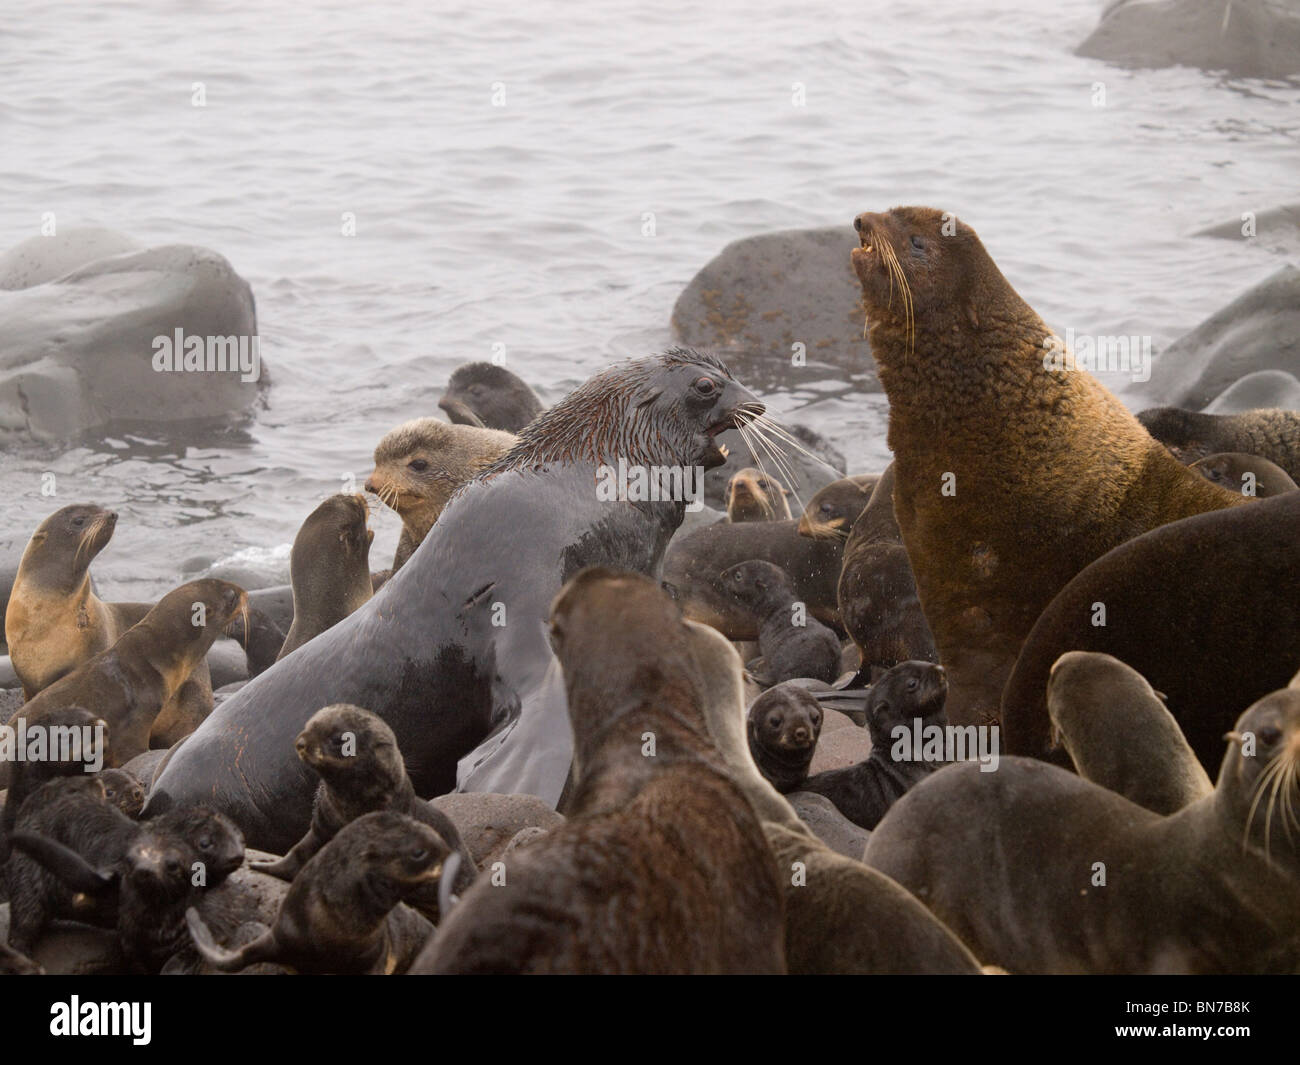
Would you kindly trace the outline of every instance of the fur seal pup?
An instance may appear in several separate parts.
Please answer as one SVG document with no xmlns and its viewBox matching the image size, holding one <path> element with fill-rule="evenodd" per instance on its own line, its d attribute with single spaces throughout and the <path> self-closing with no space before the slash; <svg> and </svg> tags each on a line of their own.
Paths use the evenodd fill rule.
<svg viewBox="0 0 1300 1065">
<path fill-rule="evenodd" d="M 174 698 L 188 680 L 226 624 L 245 607 L 246 595 L 238 586 L 211 577 L 185 584 L 164 596 L 139 623 L 122 635 L 112 646 L 46 688 L 13 716 L 32 724 L 42 721 L 51 710 L 77 706 L 90 710 L 108 726 L 111 766 L 118 766 L 149 749 L 161 709 L 175 705 Z M 172 737 L 172 743 L 183 739 L 188 731 Z"/>
<path fill-rule="evenodd" d="M 531 388 L 513 372 L 493 363 L 480 361 L 462 365 L 453 372 L 438 405 L 453 423 L 515 433 L 534 420 L 543 411 L 543 405 Z"/>
<path fill-rule="evenodd" d="M 433 827 L 451 851 L 463 856 L 452 889 L 460 895 L 473 883 L 476 866 L 455 825 L 443 812 L 416 796 L 391 729 L 380 718 L 366 710 L 346 704 L 335 704 L 314 713 L 294 743 L 299 758 L 320 777 L 309 831 L 284 857 L 272 862 L 254 861 L 251 868 L 291 882 L 305 864 L 345 825 L 367 813 L 388 809 Z M 438 918 L 436 881 L 411 899 L 436 923 Z"/>
<path fill-rule="evenodd" d="M 1300 494 L 1289 493 L 1227 510 L 1184 519 L 1122 544 L 1084 569 L 1056 595 L 1031 630 L 1004 692 L 1002 737 L 1007 753 L 1059 760 L 1052 750 L 1046 695 L 1051 668 L 1067 650 L 1091 651 L 1113 655 L 1135 670 L 1166 697 L 1166 703 L 1202 764 L 1212 772 L 1222 751 L 1221 738 L 1243 706 L 1286 684 L 1300 665 L 1300 604 L 1292 593 L 1300 573 Z M 1189 618 L 1195 621 L 1189 644 Z"/>
<path fill-rule="evenodd" d="M 734 523 L 785 520 L 789 520 L 791 515 L 787 497 L 789 491 L 773 477 L 754 467 L 746 467 L 733 475 L 727 485 L 726 501 L 727 521 Z"/>
<path fill-rule="evenodd" d="M 1047 706 L 1054 731 L 1081 776 L 1159 814 L 1171 814 L 1211 793 L 1214 787 L 1170 712 L 1142 675 L 1110 655 L 1087 652 L 1067 652 L 1054 663 L 1048 681 Z"/>
<path fill-rule="evenodd" d="M 784 570 L 793 585 L 796 597 L 807 606 L 808 615 L 829 626 L 839 625 L 836 585 L 842 562 L 843 545 L 840 541 L 814 540 L 798 535 L 796 521 L 784 521 L 733 523 L 721 522 L 683 532 L 672 541 L 664 558 L 663 580 L 675 588 L 687 617 L 713 626 L 732 640 L 758 640 L 758 625 L 751 612 L 719 589 L 718 576 L 727 568 L 752 559 L 770 562 Z"/>
<path fill-rule="evenodd" d="M 742 668 L 737 652 L 728 640 L 709 626 L 686 621 L 709 733 L 763 824 L 764 831 L 782 873 L 786 902 L 786 952 L 791 974 L 857 973 L 935 973 L 978 974 L 979 964 L 959 940 L 915 898 L 886 876 L 838 853 L 818 839 L 790 805 L 760 773 L 747 747 Z"/>
<path fill-rule="evenodd" d="M 38 526 L 24 552 L 5 615 L 5 632 L 12 663 L 28 700 L 112 645 L 121 635 L 144 618 L 153 604 L 141 603 L 106 603 L 95 596 L 89 572 L 89 565 L 113 537 L 117 514 L 91 504 L 74 504 L 57 510 Z M 206 662 L 200 662 L 158 716 L 156 742 L 168 747 L 198 723 L 212 709 L 212 691 Z"/>
<path fill-rule="evenodd" d="M 137 819 L 143 807 L 146 790 L 132 774 L 123 769 L 109 768 L 101 771 L 98 775 L 104 787 L 107 801 L 133 820 Z"/>
<path fill-rule="evenodd" d="M 868 841 L 865 860 L 915 893 L 984 961 L 1017 973 L 1214 973 L 1293 972 L 1300 963 L 1300 836 L 1286 832 L 1300 813 L 1300 691 L 1283 690 L 1264 697 L 1238 718 L 1213 793 L 1166 818 L 1060 768 L 1028 759 L 1004 757 L 996 773 L 983 773 L 971 762 L 948 766 L 914 788 L 892 808 Z"/>
<path fill-rule="evenodd" d="M 848 820 L 867 830 L 874 829 L 891 806 L 912 787 L 938 769 L 941 764 L 918 757 L 907 760 L 895 758 L 896 729 L 911 731 L 915 720 L 920 718 L 923 728 L 948 725 L 944 710 L 947 688 L 943 667 L 927 662 L 908 661 L 890 669 L 871 687 L 866 704 L 867 724 L 872 746 L 868 759 L 850 767 L 824 771 L 799 782 L 791 789 L 825 796 Z"/>
<path fill-rule="evenodd" d="M 403 974 L 433 929 L 431 923 L 400 904 L 404 898 L 440 877 L 448 847 L 433 829 L 392 810 L 367 813 L 341 828 L 304 866 L 286 893 L 273 927 L 257 939 L 231 952 L 217 944 L 197 909 L 188 909 L 186 917 L 194 945 L 207 963 L 221 972 L 234 972 L 258 962 L 276 962 L 301 973 Z"/>
<path fill-rule="evenodd" d="M 997 722 L 1003 687 L 1026 635 L 1051 598 L 1087 564 L 1119 544 L 1169 521 L 1246 502 L 1185 468 L 1154 441 L 1123 404 L 1088 373 L 1075 371 L 1062 343 L 1008 283 L 971 227 L 933 208 L 901 207 L 882 214 L 863 213 L 854 221 L 862 244 L 851 253 L 870 323 L 870 344 L 890 406 L 888 443 L 895 456 L 894 508 L 923 609 L 950 682 L 947 716 L 958 725 Z"/>
<path fill-rule="evenodd" d="M 369 707 L 392 727 L 417 793 L 431 797 L 452 789 L 534 794 L 555 805 L 568 777 L 572 741 L 564 709 L 564 694 L 544 625 L 548 603 L 569 576 L 591 563 L 608 562 L 654 574 L 685 510 L 683 501 L 610 501 L 601 467 L 690 468 L 717 462 L 716 434 L 763 408 L 713 356 L 676 348 L 664 354 L 618 364 L 600 373 L 525 428 L 517 446 L 457 494 L 406 566 L 358 611 L 230 696 L 160 771 L 146 803 L 146 815 L 173 803 L 207 802 L 233 817 L 254 846 L 281 854 L 307 830 L 316 779 L 293 755 L 293 740 L 314 711 L 338 701 Z"/>
<path fill-rule="evenodd" d="M 1136 416 L 1151 435 L 1170 450 L 1180 461 L 1191 463 L 1210 455 L 1227 452 L 1245 453 L 1267 459 L 1283 469 L 1293 480 L 1300 477 L 1300 412 L 1282 409 L 1262 409 L 1233 414 L 1200 413 L 1173 407 L 1145 409 Z"/>
<path fill-rule="evenodd" d="M 762 560 L 750 560 L 728 568 L 718 578 L 718 590 L 753 616 L 756 622 L 762 660 L 761 675 L 755 674 L 760 683 L 770 685 L 801 677 L 810 677 L 828 683 L 836 679 L 840 671 L 841 648 L 839 639 L 832 630 L 809 615 L 807 605 L 799 601 L 788 577 L 780 567 Z"/>
<path fill-rule="evenodd" d="M 868 474 L 846 477 L 832 482 L 817 491 L 809 501 L 800 517 L 797 528 L 799 535 L 816 539 L 847 539 L 852 526 L 869 502 L 880 475 Z"/>
<path fill-rule="evenodd" d="M 293 622 L 277 656 L 277 661 L 351 614 L 372 596 L 368 555 L 374 533 L 368 526 L 368 512 L 364 495 L 340 493 L 327 498 L 306 519 L 295 538 L 290 557 L 290 567 L 294 606 Z"/>
<path fill-rule="evenodd" d="M 852 525 L 844 545 L 843 560 L 837 588 L 837 598 L 842 625 L 859 649 L 861 660 L 860 676 L 869 682 L 872 676 L 906 660 L 937 661 L 934 639 L 919 602 L 913 572 L 893 510 L 894 468 L 892 462 L 880 477 L 865 508 Z"/>
<path fill-rule="evenodd" d="M 774 686 L 753 701 L 747 715 L 748 749 L 759 770 L 777 791 L 783 793 L 791 791 L 806 778 L 821 730 L 823 715 L 817 700 L 805 687 L 785 683 Z"/>
<path fill-rule="evenodd" d="M 512 854 L 502 887 L 481 878 L 452 911 L 417 962 L 416 973 L 784 973 L 784 894 L 773 857 L 751 804 L 730 777 L 704 721 L 693 661 L 679 608 L 652 579 L 636 574 L 592 567 L 573 578 L 557 596 L 551 612 L 551 638 L 562 666 L 574 736 L 574 794 L 567 821 Z"/>
<path fill-rule="evenodd" d="M 479 427 L 450 425 L 433 418 L 420 418 L 401 424 L 385 435 L 374 451 L 375 466 L 364 486 L 402 519 L 403 527 L 392 568 L 394 572 L 402 567 L 427 534 L 451 498 L 465 483 L 512 448 L 518 440 L 512 434 Z"/>
<path fill-rule="evenodd" d="M 252 678 L 263 672 L 277 661 L 286 639 L 286 633 L 271 616 L 252 606 L 250 597 L 250 604 L 245 613 L 239 615 L 227 626 L 226 635 L 244 647 L 248 677 Z"/>
<path fill-rule="evenodd" d="M 1190 464 L 1192 469 L 1196 470 L 1209 480 L 1227 489 L 1244 495 L 1265 498 L 1296 490 L 1297 484 L 1283 469 L 1267 459 L 1243 453 L 1226 452 L 1211 455 Z"/>
<path fill-rule="evenodd" d="M 46 782 L 61 777 L 76 776 L 92 772 L 94 767 L 106 764 L 109 756 L 107 727 L 104 721 L 83 707 L 69 706 L 48 711 L 41 723 L 47 730 L 46 755 L 56 755 L 39 759 L 17 758 L 0 761 L 0 769 L 9 769 L 8 788 L 4 805 L 0 812 L 0 866 L 7 855 L 6 838 L 13 827 L 23 802 Z M 56 736 L 65 737 L 67 742 L 52 742 Z"/>
</svg>

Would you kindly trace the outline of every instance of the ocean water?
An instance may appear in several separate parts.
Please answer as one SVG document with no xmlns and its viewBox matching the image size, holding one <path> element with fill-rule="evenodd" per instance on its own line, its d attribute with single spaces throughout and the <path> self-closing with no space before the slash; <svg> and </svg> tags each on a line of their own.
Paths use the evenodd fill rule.
<svg viewBox="0 0 1300 1065">
<path fill-rule="evenodd" d="M 53 446 L 7 441 L 0 466 L 0 557 L 15 554 L 53 505 L 90 500 L 119 510 L 118 533 L 94 566 L 102 591 L 116 598 L 153 597 L 178 582 L 186 559 L 237 556 L 286 570 L 287 547 L 304 516 L 350 474 L 362 479 L 379 436 L 404 418 L 431 414 L 451 369 L 505 346 L 506 361 L 550 402 L 609 361 L 664 347 L 674 300 L 695 272 L 730 241 L 773 229 L 850 223 L 856 212 L 915 202 L 950 208 L 975 227 L 1010 280 L 1057 330 L 1173 339 L 1286 261 L 1276 248 L 1191 237 L 1197 229 L 1297 199 L 1300 88 L 1188 70 L 1127 71 L 1070 55 L 1101 13 L 1096 0 L 653 3 L 434 3 L 128 2 L 7 3 L 0 45 L 0 247 L 36 234 L 43 212 L 54 211 L 59 226 L 108 225 L 146 244 L 189 242 L 219 250 L 253 286 L 270 385 L 266 408 L 236 432 L 200 436 L 180 427 Z M 844 449 L 856 473 L 885 463 L 885 399 L 801 378 L 765 397 L 774 412 L 815 425 Z M 399 525 L 389 513 L 376 514 L 375 566 L 391 555 Z M 58 499 L 40 496 L 40 474 L 56 473 Z M 202 82 L 207 106 L 191 106 L 195 82 Z M 655 236 L 643 236 L 644 213 L 654 212 Z M 355 236 L 342 234 L 344 213 L 355 216 Z"/>
</svg>

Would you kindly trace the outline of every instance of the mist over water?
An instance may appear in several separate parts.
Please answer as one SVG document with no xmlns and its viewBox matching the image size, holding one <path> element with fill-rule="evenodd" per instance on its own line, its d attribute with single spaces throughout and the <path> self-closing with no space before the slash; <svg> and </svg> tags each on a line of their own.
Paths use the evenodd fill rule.
<svg viewBox="0 0 1300 1065">
<path fill-rule="evenodd" d="M 119 510 L 117 535 L 94 565 L 102 593 L 118 599 L 154 597 L 179 582 L 181 562 L 193 556 L 283 556 L 302 519 L 350 473 L 362 484 L 376 441 L 399 420 L 432 414 L 451 369 L 505 346 L 506 362 L 550 402 L 610 361 L 663 348 L 674 301 L 695 272 L 731 240 L 780 228 L 849 224 L 857 212 L 916 202 L 951 209 L 976 228 L 1007 277 L 1058 332 L 1151 336 L 1157 351 L 1286 261 L 1266 246 L 1190 237 L 1197 229 L 1299 199 L 1300 88 L 1187 70 L 1126 71 L 1069 54 L 1096 24 L 1101 3 L 1034 0 L 824 3 L 648 4 L 299 3 L 16 4 L 0 30 L 0 247 L 37 234 L 43 212 L 54 211 L 60 230 L 95 224 L 122 230 L 144 245 L 190 242 L 220 251 L 253 286 L 269 387 L 266 408 L 236 429 L 178 426 L 113 430 L 71 447 L 4 442 L 0 553 L 16 555 L 46 512 L 85 500 Z M 786 390 L 764 396 L 775 413 L 816 426 L 848 455 L 853 473 L 885 464 L 885 398 L 791 369 Z M 371 562 L 386 565 L 400 526 L 382 511 Z M 57 499 L 39 495 L 42 472 L 57 474 Z M 194 82 L 203 82 L 207 106 L 191 106 Z M 355 215 L 356 236 L 342 236 L 344 212 Z M 1095 83 L 1104 82 L 1106 107 L 1094 107 Z M 646 212 L 655 215 L 655 236 L 641 233 Z"/>
</svg>

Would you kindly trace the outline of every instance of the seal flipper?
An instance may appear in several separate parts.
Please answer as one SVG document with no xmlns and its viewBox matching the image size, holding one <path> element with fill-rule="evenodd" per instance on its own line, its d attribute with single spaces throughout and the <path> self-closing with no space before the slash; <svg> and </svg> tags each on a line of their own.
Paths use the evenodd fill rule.
<svg viewBox="0 0 1300 1065">
<path fill-rule="evenodd" d="M 190 906 L 186 911 L 186 923 L 195 948 L 207 964 L 222 972 L 234 972 L 261 961 L 273 960 L 276 954 L 275 938 L 271 930 L 236 951 L 230 951 L 218 945 L 196 908 Z"/>
<path fill-rule="evenodd" d="M 81 855 L 59 842 L 38 834 L 19 831 L 12 834 L 10 840 L 13 848 L 23 853 L 42 866 L 75 891 L 98 897 L 114 889 L 119 881 L 116 872 L 103 872 L 92 867 Z"/>
</svg>

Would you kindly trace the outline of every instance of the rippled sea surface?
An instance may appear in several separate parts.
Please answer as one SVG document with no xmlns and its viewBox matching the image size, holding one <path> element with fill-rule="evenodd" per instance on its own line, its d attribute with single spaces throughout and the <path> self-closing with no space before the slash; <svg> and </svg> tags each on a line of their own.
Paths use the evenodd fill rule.
<svg viewBox="0 0 1300 1065">
<path fill-rule="evenodd" d="M 59 226 L 108 225 L 146 244 L 195 243 L 221 251 L 253 286 L 270 386 L 267 406 L 238 433 L 187 439 L 185 432 L 104 437 L 69 447 L 6 444 L 0 476 L 0 554 L 15 554 L 53 503 L 39 495 L 41 472 L 56 472 L 59 505 L 88 499 L 120 510 L 117 536 L 95 565 L 102 590 L 117 598 L 154 596 L 177 582 L 185 559 L 237 553 L 281 561 L 302 518 L 349 473 L 364 476 L 376 440 L 399 420 L 432 413 L 450 370 L 504 343 L 508 362 L 550 402 L 609 361 L 663 347 L 674 300 L 695 272 L 730 241 L 772 229 L 850 223 L 856 212 L 915 202 L 950 208 L 975 227 L 1011 282 L 1056 328 L 1103 334 L 1150 334 L 1159 348 L 1283 263 L 1266 247 L 1191 237 L 1199 228 L 1297 199 L 1300 88 L 1187 70 L 1125 71 L 1069 54 L 1094 26 L 1102 5 L 1091 0 L 956 0 L 775 4 L 556 3 L 136 3 L 11 5 L 0 31 L 0 239 L 5 248 L 37 233 L 42 212 L 55 211 Z M 799 379 L 768 399 L 773 410 L 814 424 L 844 449 L 855 472 L 884 465 L 885 402 L 878 394 L 817 401 L 816 382 Z M 397 519 L 382 514 L 372 560 L 382 566 L 396 541 Z M 207 107 L 191 106 L 194 82 L 203 82 Z M 355 214 L 356 236 L 341 235 L 343 213 Z M 646 211 L 656 218 L 655 236 L 641 233 Z"/>
</svg>

